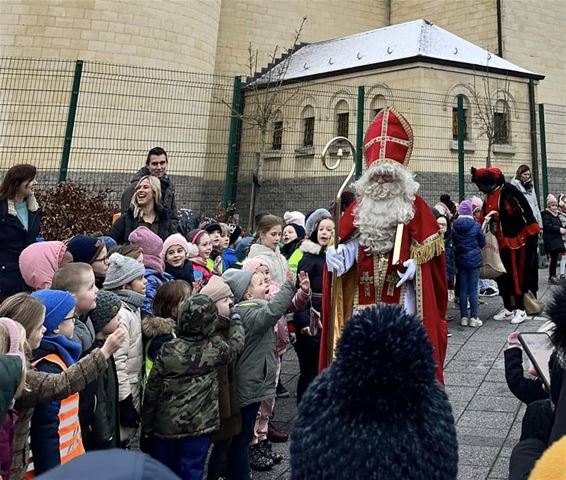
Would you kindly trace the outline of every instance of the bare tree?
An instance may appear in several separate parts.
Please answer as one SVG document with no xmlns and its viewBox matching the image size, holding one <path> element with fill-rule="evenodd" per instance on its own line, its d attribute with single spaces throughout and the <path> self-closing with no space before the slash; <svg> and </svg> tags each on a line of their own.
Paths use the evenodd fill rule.
<svg viewBox="0 0 566 480">
<path fill-rule="evenodd" d="M 495 78 L 490 75 L 489 66 L 490 55 L 488 55 L 488 61 L 485 69 L 480 73 L 479 80 L 477 75 L 474 75 L 473 83 L 470 88 L 474 109 L 475 122 L 479 129 L 479 137 L 485 137 L 488 143 L 486 159 L 486 167 L 491 167 L 492 161 L 493 145 L 500 143 L 507 143 L 508 126 L 509 116 L 509 78 L 500 79 L 499 77 Z"/>
<path fill-rule="evenodd" d="M 300 90 L 299 85 L 291 89 L 283 89 L 282 87 L 292 62 L 291 53 L 299 43 L 307 17 L 305 16 L 296 30 L 291 46 L 282 49 L 278 44 L 269 56 L 271 62 L 276 64 L 279 56 L 286 57 L 272 68 L 268 68 L 266 73 L 254 79 L 259 66 L 258 64 L 259 50 L 250 43 L 248 49 L 248 70 L 249 76 L 246 88 L 246 97 L 244 113 L 233 111 L 231 105 L 222 100 L 225 105 L 232 110 L 232 114 L 238 116 L 242 123 L 259 132 L 254 168 L 252 178 L 249 217 L 249 225 L 252 226 L 255 210 L 258 189 L 261 185 L 265 154 L 268 148 L 268 136 L 276 114 L 293 99 L 297 96 Z"/>
</svg>

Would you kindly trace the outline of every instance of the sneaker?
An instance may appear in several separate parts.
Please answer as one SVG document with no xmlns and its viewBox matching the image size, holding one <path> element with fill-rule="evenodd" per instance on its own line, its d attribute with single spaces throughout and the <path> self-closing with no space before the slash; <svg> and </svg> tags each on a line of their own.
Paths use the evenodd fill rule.
<svg viewBox="0 0 566 480">
<path fill-rule="evenodd" d="M 448 338 L 452 337 L 452 333 L 448 332 L 447 334 L 447 338 Z"/>
<path fill-rule="evenodd" d="M 519 324 L 524 322 L 527 318 L 526 312 L 523 310 L 516 309 L 514 313 L 513 317 L 510 321 L 511 324 Z"/>
<path fill-rule="evenodd" d="M 558 278 L 555 276 L 549 278 L 548 283 L 552 285 L 558 285 L 562 284 L 562 281 Z"/>
<path fill-rule="evenodd" d="M 478 303 L 481 304 L 485 304 L 485 300 L 481 298 L 478 298 Z"/>
<path fill-rule="evenodd" d="M 453 302 L 455 298 L 454 290 L 448 290 L 448 300 L 449 302 Z"/>
<path fill-rule="evenodd" d="M 462 317 L 460 322 L 461 326 L 468 326 L 468 324 L 469 320 L 468 317 Z"/>
<path fill-rule="evenodd" d="M 279 383 L 277 384 L 276 393 L 277 398 L 287 398 L 290 396 L 289 392 L 279 380 Z"/>
<path fill-rule="evenodd" d="M 504 308 L 504 309 L 494 316 L 493 319 L 496 321 L 510 320 L 514 317 L 514 313 Z"/>
<path fill-rule="evenodd" d="M 497 295 L 498 294 L 496 290 L 491 287 L 487 287 L 486 289 L 480 291 L 480 296 L 492 297 Z"/>
<path fill-rule="evenodd" d="M 272 459 L 266 456 L 260 444 L 251 445 L 249 450 L 250 454 L 250 465 L 253 470 L 258 471 L 268 471 L 272 469 L 275 463 Z"/>
<path fill-rule="evenodd" d="M 284 443 L 288 441 L 288 434 L 277 429 L 270 423 L 269 423 L 268 427 L 267 440 L 274 443 Z"/>
<path fill-rule="evenodd" d="M 468 326 L 471 327 L 475 328 L 480 327 L 484 324 L 483 323 L 480 319 L 476 317 L 473 317 L 469 319 Z"/>
<path fill-rule="evenodd" d="M 265 456 L 271 459 L 276 465 L 281 463 L 283 461 L 284 457 L 280 454 L 272 450 L 272 444 L 268 441 L 263 441 L 259 443 L 259 444 Z"/>
</svg>

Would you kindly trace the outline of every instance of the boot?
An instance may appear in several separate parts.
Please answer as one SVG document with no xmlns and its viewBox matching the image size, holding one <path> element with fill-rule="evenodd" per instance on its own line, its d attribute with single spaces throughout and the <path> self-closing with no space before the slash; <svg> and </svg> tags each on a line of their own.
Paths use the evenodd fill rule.
<svg viewBox="0 0 566 480">
<path fill-rule="evenodd" d="M 288 441 L 288 434 L 277 429 L 270 422 L 268 426 L 268 429 L 267 438 L 270 442 L 277 443 L 284 443 Z"/>
<path fill-rule="evenodd" d="M 268 471 L 272 469 L 275 463 L 272 459 L 266 456 L 264 450 L 260 444 L 251 445 L 249 450 L 250 452 L 250 465 L 253 470 L 258 471 Z"/>
<path fill-rule="evenodd" d="M 283 456 L 272 449 L 272 445 L 269 441 L 265 440 L 266 441 L 261 441 L 257 446 L 261 447 L 265 457 L 270 458 L 274 463 L 275 464 L 280 464 L 283 460 Z"/>
</svg>

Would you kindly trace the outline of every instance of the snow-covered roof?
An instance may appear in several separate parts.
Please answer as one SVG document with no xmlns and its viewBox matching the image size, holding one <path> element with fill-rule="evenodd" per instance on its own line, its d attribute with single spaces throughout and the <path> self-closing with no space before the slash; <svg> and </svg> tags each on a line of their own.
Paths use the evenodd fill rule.
<svg viewBox="0 0 566 480">
<path fill-rule="evenodd" d="M 257 75 L 257 83 L 268 83 L 279 80 L 283 74 L 284 82 L 317 76 L 326 76 L 352 69 L 365 70 L 391 64 L 419 61 L 449 64 L 471 68 L 481 68 L 516 76 L 542 79 L 544 76 L 527 70 L 508 61 L 425 20 L 418 20 L 382 28 L 345 37 L 305 45 L 261 75 Z"/>
</svg>

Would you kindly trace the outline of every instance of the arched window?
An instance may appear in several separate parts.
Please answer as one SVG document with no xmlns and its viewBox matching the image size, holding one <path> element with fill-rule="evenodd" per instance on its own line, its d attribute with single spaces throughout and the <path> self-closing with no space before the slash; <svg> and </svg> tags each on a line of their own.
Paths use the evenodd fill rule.
<svg viewBox="0 0 566 480">
<path fill-rule="evenodd" d="M 464 140 L 469 141 L 471 137 L 470 132 L 470 103 L 468 99 L 465 95 L 460 95 L 463 99 L 464 123 Z M 457 107 L 458 97 L 454 97 L 454 104 L 452 110 L 452 132 L 453 140 L 458 140 L 458 109 Z"/>
<path fill-rule="evenodd" d="M 385 108 L 387 104 L 384 96 L 379 94 L 379 95 L 374 96 L 370 104 L 371 116 L 371 121 Z"/>
<path fill-rule="evenodd" d="M 314 145 L 314 137 L 315 117 L 315 113 L 314 108 L 310 105 L 306 105 L 302 111 L 303 133 L 303 147 L 309 147 Z"/>
<path fill-rule="evenodd" d="M 509 104 L 504 100 L 497 100 L 494 111 L 493 128 L 495 144 L 510 144 L 510 125 Z"/>
<path fill-rule="evenodd" d="M 274 114 L 272 137 L 272 150 L 282 150 L 283 128 L 283 121 L 282 116 L 280 110 Z"/>
<path fill-rule="evenodd" d="M 345 100 L 341 100 L 336 104 L 335 109 L 336 135 L 341 136 L 348 138 L 349 130 L 349 108 L 348 104 Z"/>
</svg>

